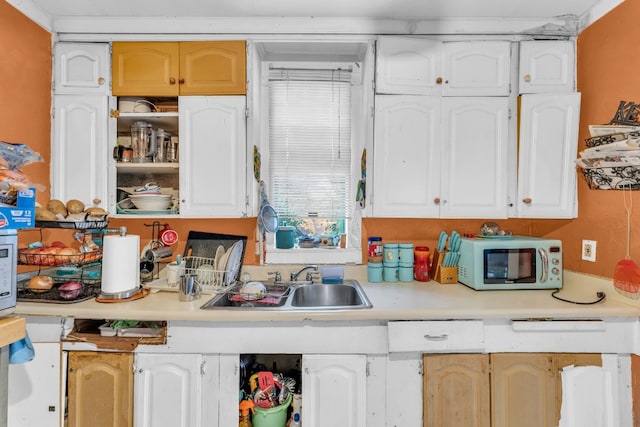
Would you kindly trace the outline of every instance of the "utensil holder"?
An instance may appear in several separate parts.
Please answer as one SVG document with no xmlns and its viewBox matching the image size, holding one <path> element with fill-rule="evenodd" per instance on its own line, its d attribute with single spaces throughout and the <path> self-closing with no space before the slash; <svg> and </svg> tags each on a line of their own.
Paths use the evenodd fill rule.
<svg viewBox="0 0 640 427">
<path fill-rule="evenodd" d="M 433 279 L 442 284 L 450 284 L 457 283 L 458 279 L 458 267 L 456 266 L 446 267 L 442 266 L 443 259 L 447 251 L 442 252 L 442 253 L 436 250 L 433 257 L 432 269 L 433 273 Z"/>
</svg>

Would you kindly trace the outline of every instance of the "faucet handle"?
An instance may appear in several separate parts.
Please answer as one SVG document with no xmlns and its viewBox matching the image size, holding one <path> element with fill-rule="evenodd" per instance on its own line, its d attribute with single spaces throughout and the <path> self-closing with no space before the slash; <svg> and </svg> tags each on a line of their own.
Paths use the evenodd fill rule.
<svg viewBox="0 0 640 427">
<path fill-rule="evenodd" d="M 312 282 L 319 277 L 319 273 L 316 271 L 308 271 L 306 275 L 306 281 L 311 282 Z"/>
<path fill-rule="evenodd" d="M 274 271 L 266 273 L 270 276 L 275 276 L 274 278 L 274 282 L 277 283 L 278 283 L 282 282 L 281 273 L 278 271 Z"/>
</svg>

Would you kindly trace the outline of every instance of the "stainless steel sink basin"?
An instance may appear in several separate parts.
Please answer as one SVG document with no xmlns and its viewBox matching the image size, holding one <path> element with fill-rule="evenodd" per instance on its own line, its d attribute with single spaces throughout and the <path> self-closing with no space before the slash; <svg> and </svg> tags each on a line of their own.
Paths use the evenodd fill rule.
<svg viewBox="0 0 640 427">
<path fill-rule="evenodd" d="M 282 311 L 297 310 L 345 310 L 369 308 L 373 307 L 364 291 L 356 280 L 345 280 L 343 284 L 310 284 L 306 282 L 300 285 L 300 282 L 282 283 L 264 282 L 267 289 L 267 294 L 265 298 L 256 300 L 244 300 L 238 292 L 240 285 L 234 285 L 222 294 L 216 295 L 204 304 L 201 308 L 206 309 L 253 310 L 278 310 Z"/>
<path fill-rule="evenodd" d="M 336 309 L 361 308 L 370 308 L 371 304 L 362 289 L 357 282 L 351 282 L 353 283 L 336 285 L 332 284 L 319 284 L 305 285 L 295 288 L 290 299 L 292 307 L 311 308 L 315 309 L 330 308 Z"/>
</svg>

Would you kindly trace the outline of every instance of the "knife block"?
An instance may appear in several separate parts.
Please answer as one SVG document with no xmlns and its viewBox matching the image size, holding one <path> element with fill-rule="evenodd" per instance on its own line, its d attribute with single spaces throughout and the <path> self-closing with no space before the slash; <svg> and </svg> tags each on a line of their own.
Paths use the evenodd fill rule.
<svg viewBox="0 0 640 427">
<path fill-rule="evenodd" d="M 437 249 L 434 254 L 432 263 L 433 279 L 442 284 L 450 284 L 457 283 L 458 279 L 458 275 L 457 266 L 446 267 L 442 266 L 442 262 L 447 251 L 441 253 Z"/>
</svg>

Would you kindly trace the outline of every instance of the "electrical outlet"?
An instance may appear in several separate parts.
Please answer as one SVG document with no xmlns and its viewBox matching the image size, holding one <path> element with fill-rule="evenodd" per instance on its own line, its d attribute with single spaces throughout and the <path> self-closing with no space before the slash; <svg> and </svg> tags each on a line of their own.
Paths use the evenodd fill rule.
<svg viewBox="0 0 640 427">
<path fill-rule="evenodd" d="M 589 240 L 582 240 L 582 260 L 593 262 L 597 261 L 596 260 L 596 252 L 597 242 Z"/>
</svg>

